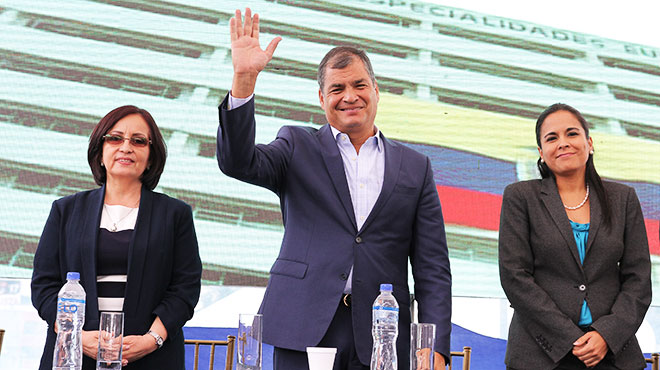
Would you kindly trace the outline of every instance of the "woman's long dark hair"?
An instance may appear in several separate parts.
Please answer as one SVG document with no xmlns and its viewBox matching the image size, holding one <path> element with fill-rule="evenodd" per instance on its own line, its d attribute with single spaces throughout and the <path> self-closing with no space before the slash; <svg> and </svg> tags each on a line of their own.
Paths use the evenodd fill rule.
<svg viewBox="0 0 660 370">
<path fill-rule="evenodd" d="M 590 153 L 586 163 L 585 180 L 596 193 L 598 197 L 599 203 L 602 210 L 603 218 L 603 224 L 608 228 L 611 224 L 611 210 L 607 193 L 602 181 L 595 168 L 593 161 L 593 155 Z M 560 103 L 555 103 L 544 110 L 537 119 L 536 126 L 536 139 L 538 147 L 541 148 L 541 142 L 540 135 L 541 127 L 545 120 L 549 115 L 558 111 L 567 111 L 574 115 L 581 125 L 585 132 L 586 138 L 589 139 L 589 126 L 586 120 L 578 110 L 566 104 Z M 548 166 L 538 158 L 537 165 L 542 178 L 554 177 L 554 175 Z"/>
</svg>

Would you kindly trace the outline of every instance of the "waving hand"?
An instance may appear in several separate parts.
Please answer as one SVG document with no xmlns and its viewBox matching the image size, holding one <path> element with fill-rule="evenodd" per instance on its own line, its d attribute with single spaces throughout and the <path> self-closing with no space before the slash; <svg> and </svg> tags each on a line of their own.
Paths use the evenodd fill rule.
<svg viewBox="0 0 660 370">
<path fill-rule="evenodd" d="M 259 18 L 257 13 L 252 16 L 250 8 L 246 8 L 244 22 L 242 22 L 241 11 L 236 9 L 235 17 L 231 18 L 230 23 L 231 48 L 234 73 L 234 77 L 232 85 L 232 96 L 239 98 L 245 98 L 253 93 L 256 82 L 257 76 L 265 67 L 272 58 L 274 52 L 278 44 L 281 40 L 281 37 L 274 38 L 269 44 L 265 50 L 261 49 L 259 41 Z"/>
</svg>

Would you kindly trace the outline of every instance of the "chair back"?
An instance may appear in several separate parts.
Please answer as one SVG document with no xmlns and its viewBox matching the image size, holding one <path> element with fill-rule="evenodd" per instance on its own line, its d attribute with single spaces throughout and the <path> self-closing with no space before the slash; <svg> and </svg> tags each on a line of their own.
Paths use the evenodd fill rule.
<svg viewBox="0 0 660 370">
<path fill-rule="evenodd" d="M 195 345 L 194 354 L 194 370 L 198 370 L 199 364 L 199 348 L 206 345 L 210 346 L 209 365 L 209 370 L 214 370 L 215 346 L 227 346 L 226 353 L 225 370 L 233 370 L 233 361 L 235 340 L 235 336 L 229 335 L 226 340 L 209 340 L 187 339 L 184 342 L 185 345 Z"/>
<path fill-rule="evenodd" d="M 645 358 L 646 363 L 650 363 L 652 364 L 651 366 L 652 370 L 660 370 L 660 354 L 658 353 L 652 353 L 651 356 L 651 358 Z"/>
<path fill-rule="evenodd" d="M 454 351 L 450 352 L 449 370 L 452 370 L 452 365 L 454 356 L 455 357 L 462 357 L 463 359 L 462 358 L 463 363 L 462 370 L 468 370 L 470 369 L 471 347 L 465 346 L 464 348 L 463 346 L 463 351 Z"/>
</svg>

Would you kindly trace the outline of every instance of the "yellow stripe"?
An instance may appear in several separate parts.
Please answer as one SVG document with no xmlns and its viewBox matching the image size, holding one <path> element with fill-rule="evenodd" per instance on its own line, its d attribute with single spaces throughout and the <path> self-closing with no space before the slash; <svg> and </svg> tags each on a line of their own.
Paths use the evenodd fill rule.
<svg viewBox="0 0 660 370">
<path fill-rule="evenodd" d="M 411 142 L 442 146 L 462 150 L 512 162 L 525 161 L 535 161 L 538 157 L 534 130 L 535 120 L 497 113 L 455 106 L 438 102 L 427 102 L 381 92 L 376 125 L 390 138 Z M 601 176 L 616 179 L 660 183 L 660 143 L 654 141 L 623 135 L 594 131 L 592 135 L 594 142 L 596 166 Z"/>
</svg>

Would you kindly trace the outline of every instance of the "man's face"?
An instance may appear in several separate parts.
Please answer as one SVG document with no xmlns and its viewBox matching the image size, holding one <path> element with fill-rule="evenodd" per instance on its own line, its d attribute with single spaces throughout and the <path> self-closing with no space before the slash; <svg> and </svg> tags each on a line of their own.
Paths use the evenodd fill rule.
<svg viewBox="0 0 660 370">
<path fill-rule="evenodd" d="M 377 104 L 379 100 L 379 93 L 378 86 L 371 79 L 362 61 L 354 56 L 352 62 L 346 67 L 342 69 L 335 69 L 326 67 L 323 91 L 319 90 L 320 105 L 325 112 L 328 123 L 340 131 L 351 136 L 355 135 L 359 136 L 363 135 L 370 136 L 374 131 L 374 122 L 377 110 Z"/>
</svg>

